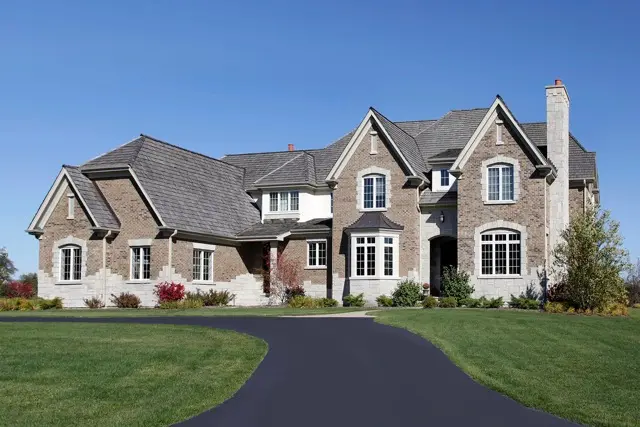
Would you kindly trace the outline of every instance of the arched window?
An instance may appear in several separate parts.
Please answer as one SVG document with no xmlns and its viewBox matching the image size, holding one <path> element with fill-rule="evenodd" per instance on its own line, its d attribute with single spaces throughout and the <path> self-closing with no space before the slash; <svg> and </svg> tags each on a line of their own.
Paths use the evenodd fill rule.
<svg viewBox="0 0 640 427">
<path fill-rule="evenodd" d="M 82 250 L 79 246 L 73 245 L 66 245 L 61 247 L 60 248 L 60 281 L 77 281 L 81 280 L 82 268 Z"/>
<path fill-rule="evenodd" d="M 502 229 L 490 230 L 481 233 L 481 275 L 521 275 L 521 234 L 517 231 Z"/>
<path fill-rule="evenodd" d="M 364 190 L 363 205 L 363 209 L 375 209 L 386 208 L 386 177 L 381 174 L 370 174 L 363 177 L 363 186 Z"/>
<path fill-rule="evenodd" d="M 490 201 L 515 201 L 514 186 L 514 167 L 510 164 L 492 164 L 487 167 L 487 199 Z"/>
</svg>

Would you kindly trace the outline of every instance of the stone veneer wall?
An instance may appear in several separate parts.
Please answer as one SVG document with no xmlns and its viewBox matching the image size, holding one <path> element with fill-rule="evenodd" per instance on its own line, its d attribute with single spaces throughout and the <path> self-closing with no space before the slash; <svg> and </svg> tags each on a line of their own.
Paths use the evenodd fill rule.
<svg viewBox="0 0 640 427">
<path fill-rule="evenodd" d="M 538 178 L 534 163 L 516 140 L 511 130 L 506 125 L 503 130 L 503 145 L 496 145 L 496 127 L 492 126 L 480 142 L 464 167 L 461 176 L 458 181 L 458 263 L 460 268 L 471 274 L 476 296 L 496 297 L 501 296 L 508 300 L 510 294 L 520 294 L 530 285 L 539 286 L 538 272 L 542 272 L 545 262 L 545 192 L 546 182 L 544 178 Z M 523 256 L 526 251 L 521 277 L 502 278 L 498 276 L 482 278 L 480 274 L 478 231 L 488 226 L 504 227 L 506 223 L 518 224 L 528 237 L 523 243 Z M 483 200 L 483 162 L 499 155 L 516 160 L 519 168 L 519 198 L 514 204 L 486 204 Z"/>
<path fill-rule="evenodd" d="M 345 291 L 346 259 L 348 255 L 348 238 L 344 232 L 345 228 L 355 222 L 363 213 L 358 203 L 359 188 L 362 184 L 358 179 L 359 172 L 372 167 L 389 171 L 387 189 L 389 193 L 387 209 L 384 213 L 391 220 L 404 226 L 399 238 L 399 276 L 404 277 L 417 278 L 419 269 L 420 239 L 420 215 L 417 204 L 418 190 L 414 187 L 405 186 L 406 176 L 400 164 L 400 160 L 391 152 L 387 142 L 381 136 L 377 146 L 377 154 L 370 154 L 370 128 L 365 127 L 364 136 L 339 177 L 334 193 L 332 260 L 332 281 L 333 297 L 340 301 Z M 386 285 L 360 281 L 359 288 L 349 289 L 352 294 L 364 292 L 367 300 L 372 303 L 381 292 L 389 294 Z M 392 281 L 395 288 L 396 281 Z"/>
</svg>

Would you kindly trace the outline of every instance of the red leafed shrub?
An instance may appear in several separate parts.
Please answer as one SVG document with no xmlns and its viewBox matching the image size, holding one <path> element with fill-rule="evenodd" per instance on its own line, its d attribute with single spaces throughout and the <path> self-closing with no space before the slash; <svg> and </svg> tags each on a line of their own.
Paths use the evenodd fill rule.
<svg viewBox="0 0 640 427">
<path fill-rule="evenodd" d="M 5 284 L 5 288 L 4 292 L 7 297 L 12 298 L 30 298 L 34 297 L 34 292 L 33 287 L 31 284 L 15 281 Z"/>
<path fill-rule="evenodd" d="M 155 286 L 154 294 L 158 297 L 159 303 L 166 302 L 175 301 L 179 301 L 183 299 L 185 295 L 185 286 L 179 283 L 170 282 L 164 282 Z"/>
</svg>

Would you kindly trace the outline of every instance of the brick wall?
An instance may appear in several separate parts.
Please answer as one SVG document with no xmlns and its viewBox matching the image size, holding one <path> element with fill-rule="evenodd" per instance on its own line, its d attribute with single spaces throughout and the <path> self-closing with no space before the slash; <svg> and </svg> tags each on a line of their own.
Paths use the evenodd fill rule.
<svg viewBox="0 0 640 427">
<path fill-rule="evenodd" d="M 303 282 L 309 282 L 309 283 L 326 285 L 327 281 L 327 269 L 312 269 L 306 268 L 307 252 L 307 244 L 306 239 L 288 239 L 283 246 L 282 256 L 299 261 Z"/>
<path fill-rule="evenodd" d="M 576 216 L 574 215 L 579 214 L 584 213 L 584 193 L 585 189 L 584 188 L 569 188 L 569 209 L 570 217 Z"/>
<path fill-rule="evenodd" d="M 515 223 L 526 228 L 527 235 L 526 248 L 526 267 L 521 280 L 512 280 L 499 278 L 486 283 L 486 288 L 474 277 L 477 292 L 490 296 L 501 294 L 497 289 L 494 293 L 491 287 L 500 288 L 504 293 L 509 289 L 516 291 L 528 285 L 535 273 L 530 272 L 545 264 L 545 190 L 546 182 L 544 178 L 539 178 L 532 160 L 515 140 L 514 136 L 506 125 L 503 130 L 503 145 L 496 145 L 496 126 L 491 126 L 470 157 L 458 182 L 458 262 L 460 268 L 474 275 L 478 274 L 475 234 L 476 228 L 486 224 L 502 221 Z M 483 182 L 482 162 L 500 155 L 517 160 L 519 171 L 519 197 L 515 204 L 492 205 L 484 203 L 483 196 L 486 186 Z"/>
<path fill-rule="evenodd" d="M 357 148 L 340 175 L 337 186 L 334 191 L 333 236 L 332 273 L 341 278 L 345 278 L 345 267 L 348 245 L 348 239 L 343 232 L 344 228 L 355 222 L 363 214 L 358 210 L 357 199 L 358 172 L 366 168 L 374 166 L 390 171 L 390 180 L 387 184 L 387 190 L 390 194 L 390 205 L 385 213 L 391 220 L 404 226 L 399 243 L 400 258 L 399 272 L 400 276 L 407 276 L 410 270 L 419 271 L 420 238 L 419 231 L 419 211 L 417 207 L 417 188 L 404 187 L 406 180 L 406 176 L 399 163 L 399 159 L 392 155 L 386 141 L 379 141 L 377 154 L 370 154 L 369 130 L 365 130 L 364 138 Z"/>
</svg>

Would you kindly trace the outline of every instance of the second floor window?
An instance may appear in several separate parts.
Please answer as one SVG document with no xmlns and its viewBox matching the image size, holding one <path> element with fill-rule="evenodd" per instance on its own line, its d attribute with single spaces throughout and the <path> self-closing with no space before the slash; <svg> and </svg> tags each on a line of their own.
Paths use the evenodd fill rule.
<svg viewBox="0 0 640 427">
<path fill-rule="evenodd" d="M 60 281 L 77 281 L 81 280 L 82 251 L 80 247 L 76 246 L 67 246 L 60 248 Z"/>
<path fill-rule="evenodd" d="M 441 169 L 440 172 L 440 186 L 443 187 L 448 187 L 450 183 L 449 170 L 447 169 Z"/>
<path fill-rule="evenodd" d="M 151 276 L 150 273 L 150 246 L 141 246 L 139 247 L 131 247 L 131 255 L 130 278 L 133 280 L 149 280 Z"/>
<path fill-rule="evenodd" d="M 288 192 L 270 192 L 270 212 L 295 212 L 299 211 L 299 191 L 292 191 Z"/>
<path fill-rule="evenodd" d="M 488 181 L 487 185 L 488 191 L 488 200 L 493 201 L 514 201 L 514 170 L 513 165 L 493 165 L 488 167 L 487 177 Z"/>
<path fill-rule="evenodd" d="M 375 174 L 377 175 L 368 175 L 363 178 L 364 195 L 363 204 L 363 209 L 386 208 L 386 187 L 385 176 Z"/>
</svg>

